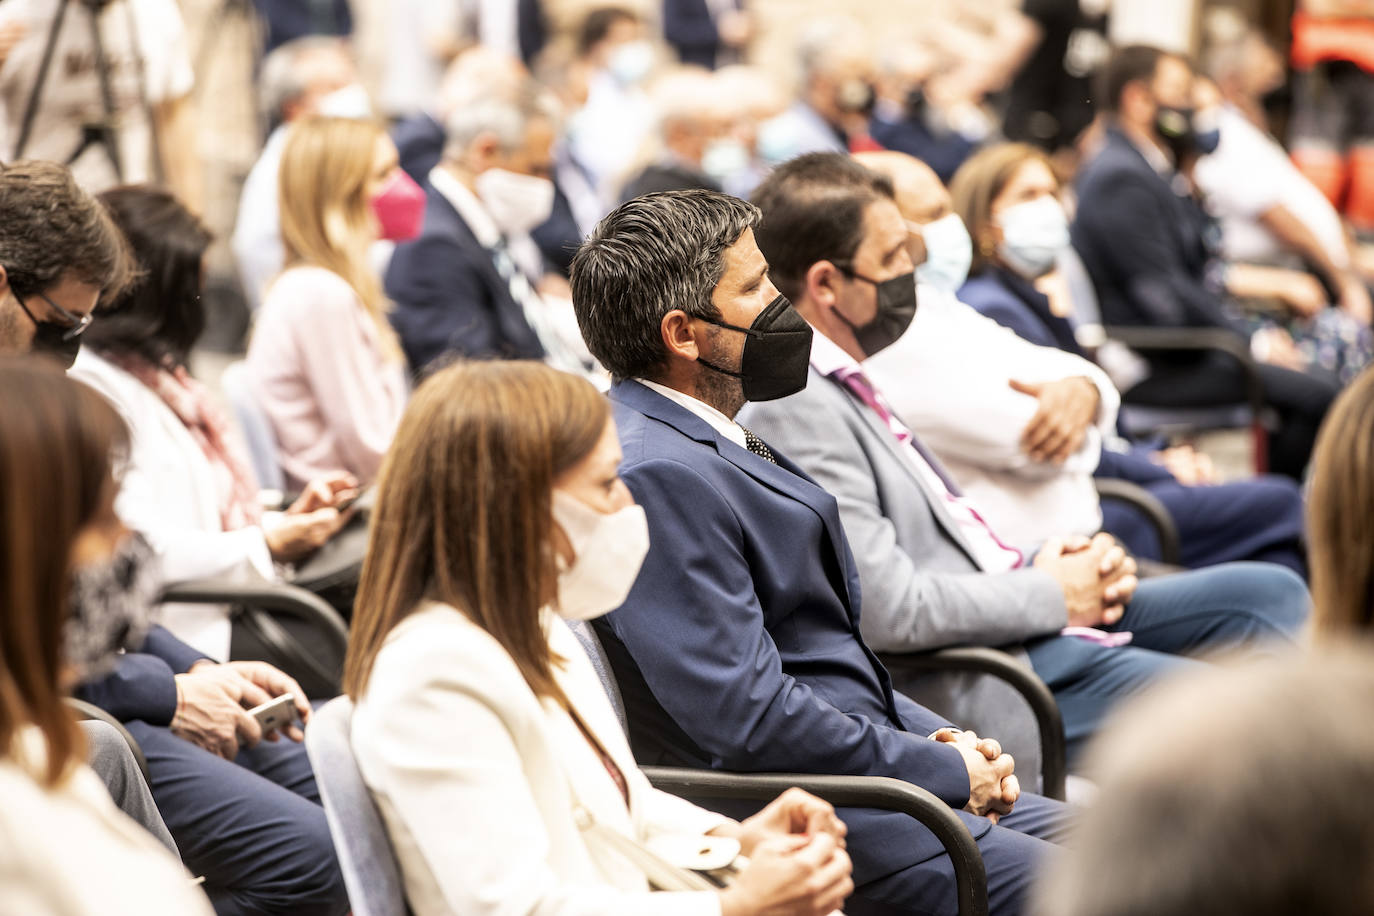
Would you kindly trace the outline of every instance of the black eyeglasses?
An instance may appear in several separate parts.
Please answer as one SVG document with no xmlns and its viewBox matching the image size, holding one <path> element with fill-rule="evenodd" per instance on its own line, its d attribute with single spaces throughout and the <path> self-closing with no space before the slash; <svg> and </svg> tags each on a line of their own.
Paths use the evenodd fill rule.
<svg viewBox="0 0 1374 916">
<path fill-rule="evenodd" d="M 37 295 L 45 301 L 49 307 L 68 323 L 62 335 L 62 340 L 68 341 L 80 336 L 91 322 L 93 318 L 92 314 L 78 315 L 61 307 L 40 291 Z M 15 293 L 15 297 L 25 313 L 36 326 L 43 323 L 30 310 L 22 297 Z"/>
</svg>

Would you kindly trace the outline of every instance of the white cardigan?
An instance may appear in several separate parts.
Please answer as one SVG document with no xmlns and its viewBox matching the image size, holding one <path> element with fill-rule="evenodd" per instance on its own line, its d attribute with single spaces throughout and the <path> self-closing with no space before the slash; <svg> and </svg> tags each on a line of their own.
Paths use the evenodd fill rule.
<svg viewBox="0 0 1374 916">
<path fill-rule="evenodd" d="M 351 740 L 362 775 L 377 802 L 398 855 L 409 902 L 416 916 L 515 914 L 571 916 L 719 915 L 719 897 L 714 893 L 650 893 L 644 876 L 624 859 L 587 841 L 573 817 L 579 806 L 600 823 L 645 842 L 664 834 L 702 835 L 726 819 L 651 787 L 636 765 L 617 718 L 582 647 L 561 620 L 545 611 L 551 649 L 567 663 L 555 674 L 569 701 L 618 766 L 629 785 L 629 810 L 601 760 L 566 711 L 552 701 L 540 701 L 529 688 L 510 656 L 488 633 L 451 606 L 430 602 L 400 623 L 386 639 L 352 720 Z"/>
<path fill-rule="evenodd" d="M 127 526 L 144 534 L 160 557 L 164 582 L 201 578 L 215 578 L 242 581 L 276 577 L 262 529 L 256 526 L 225 533 L 222 528 L 214 478 L 208 459 L 181 421 L 154 392 L 129 373 L 83 347 L 70 375 L 98 391 L 115 407 L 129 427 L 131 439 L 127 463 L 122 470 L 121 486 L 115 510 Z M 161 623 L 183 641 L 216 660 L 227 660 L 230 644 L 230 623 L 225 605 L 163 605 Z"/>
<path fill-rule="evenodd" d="M 14 758 L 0 760 L 0 909 L 7 916 L 213 916 L 208 900 L 186 872 L 159 842 L 115 807 L 106 788 L 88 767 L 79 764 L 64 783 L 49 789 L 32 778 L 41 769 L 42 738 L 36 729 L 28 728 L 18 742 L 28 751 L 27 761 Z"/>
</svg>

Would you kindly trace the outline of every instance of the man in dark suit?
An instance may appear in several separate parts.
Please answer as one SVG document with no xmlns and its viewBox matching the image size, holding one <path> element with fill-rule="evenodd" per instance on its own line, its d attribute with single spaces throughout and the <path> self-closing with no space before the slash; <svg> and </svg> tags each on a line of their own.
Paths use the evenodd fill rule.
<svg viewBox="0 0 1374 916">
<path fill-rule="evenodd" d="M 1183 58 L 1144 45 L 1121 49 L 1105 69 L 1101 104 L 1109 116 L 1105 145 L 1077 179 L 1078 207 L 1071 238 L 1096 288 L 1104 322 L 1111 325 L 1220 328 L 1234 333 L 1242 343 L 1249 338 L 1243 322 L 1229 308 L 1221 292 L 1217 267 L 1205 240 L 1209 222 L 1192 194 L 1190 181 L 1180 170 L 1182 161 L 1197 154 L 1192 116 L 1192 70 Z M 1335 385 L 1299 371 L 1292 342 L 1284 332 L 1266 333 L 1267 362 L 1259 365 L 1266 401 L 1280 414 L 1280 425 L 1270 438 L 1270 462 L 1274 470 L 1300 479 L 1321 421 L 1336 393 Z M 1150 355 L 1152 375 L 1123 395 L 1130 402 L 1168 407 L 1186 407 L 1245 401 L 1247 380 L 1234 361 L 1212 350 L 1198 353 Z"/>
<path fill-rule="evenodd" d="M 682 63 L 713 69 L 737 62 L 753 35 L 753 23 L 740 0 L 663 0 L 663 19 L 664 37 L 677 53 Z"/>
<path fill-rule="evenodd" d="M 454 110 L 441 163 L 429 173 L 426 191 L 428 199 L 420 237 L 398 245 L 385 275 L 386 292 L 397 305 L 391 316 L 412 369 L 418 372 L 448 353 L 479 357 L 543 359 L 557 343 L 553 331 L 543 321 L 544 305 L 534 287 L 542 274 L 542 259 L 528 232 L 548 218 L 553 203 L 552 168 L 553 120 L 537 97 L 523 89 L 510 98 L 499 92 Z"/>
<path fill-rule="evenodd" d="M 611 393 L 624 456 L 620 473 L 649 519 L 652 547 L 627 603 L 596 624 L 625 698 L 635 756 L 644 763 L 675 763 L 726 769 L 893 776 L 920 784 L 959 809 L 987 861 L 992 905 L 999 912 L 1018 912 L 1037 863 L 1068 820 L 1063 805 L 1019 792 L 1011 760 L 996 742 L 958 729 L 892 690 L 891 679 L 861 637 L 858 577 L 833 496 L 732 419 L 747 400 L 785 396 L 805 385 L 811 331 L 773 287 L 752 233 L 760 215 L 752 204 L 700 189 L 651 195 L 628 202 L 605 219 L 574 259 L 572 282 L 578 320 L 591 351 L 617 379 Z M 933 836 L 904 815 L 853 809 L 844 812 L 857 891 L 846 912 L 953 912 L 952 868 Z"/>
<path fill-rule="evenodd" d="M 268 664 L 257 662 L 214 663 L 161 627 L 153 627 L 139 651 L 121 653 L 116 669 L 105 678 L 81 686 L 76 695 L 101 708 L 125 724 L 147 758 L 153 796 L 188 868 L 206 878 L 206 891 L 220 914 L 281 913 L 337 916 L 348 911 L 349 904 L 310 762 L 301 743 L 289 740 L 261 741 L 261 730 L 246 709 L 286 692 L 304 697 L 296 682 Z"/>
</svg>

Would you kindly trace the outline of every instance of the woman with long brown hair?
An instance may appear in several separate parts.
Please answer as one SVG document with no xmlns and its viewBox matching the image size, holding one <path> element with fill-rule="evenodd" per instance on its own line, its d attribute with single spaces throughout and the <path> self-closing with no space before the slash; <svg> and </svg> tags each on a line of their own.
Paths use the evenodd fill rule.
<svg viewBox="0 0 1374 916">
<path fill-rule="evenodd" d="M 0 895 L 7 911 L 88 914 L 210 914 L 209 904 L 164 847 L 115 808 L 104 786 L 83 762 L 83 736 L 64 702 L 64 694 L 79 680 L 101 672 L 147 625 L 148 606 L 121 599 L 144 554 L 115 515 L 113 462 L 127 435 L 114 410 L 96 394 L 44 362 L 4 360 L 0 366 L 0 520 Z"/>
<path fill-rule="evenodd" d="M 417 916 L 511 912 L 739 914 L 826 914 L 837 908 L 852 888 L 842 826 L 827 803 L 793 789 L 742 825 L 655 790 L 639 772 L 613 709 L 582 647 L 563 620 L 587 620 L 615 609 L 629 593 L 649 545 L 645 518 L 617 474 L 621 451 L 607 401 L 586 381 L 528 361 L 452 365 L 433 376 L 416 392 L 383 468 L 345 668 L 344 689 L 357 704 L 352 726 L 353 750 L 397 850 L 410 907 Z M 642 848 L 658 849 L 675 835 L 687 836 L 693 850 L 715 844 L 727 859 L 739 850 L 752 860 L 727 890 L 650 894 Z"/>
<path fill-rule="evenodd" d="M 1314 630 L 1324 636 L 1374 633 L 1374 368 L 1365 371 L 1343 391 L 1332 407 L 1320 431 L 1314 453 L 1307 517 Z"/>
<path fill-rule="evenodd" d="M 289 484 L 296 486 L 333 472 L 347 471 L 365 483 L 374 479 L 403 409 L 407 393 L 405 360 L 387 317 L 389 306 L 368 252 L 377 239 L 402 240 L 418 234 L 424 208 L 424 193 L 400 168 L 396 148 L 380 125 L 368 121 L 317 117 L 293 125 L 287 138 L 280 168 L 280 212 L 287 267 L 270 286 L 259 313 L 247 360 L 255 393 L 276 434 L 278 454 Z"/>
</svg>

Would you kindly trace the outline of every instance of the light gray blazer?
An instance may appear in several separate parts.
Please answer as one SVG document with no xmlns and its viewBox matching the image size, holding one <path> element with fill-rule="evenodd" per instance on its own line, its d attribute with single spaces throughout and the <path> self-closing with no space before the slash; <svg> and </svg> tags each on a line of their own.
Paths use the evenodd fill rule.
<svg viewBox="0 0 1374 916">
<path fill-rule="evenodd" d="M 915 651 L 954 645 L 1005 646 L 1056 632 L 1068 623 L 1061 587 L 1048 574 L 1028 568 L 993 574 L 980 571 L 973 551 L 937 493 L 930 489 L 904 452 L 912 446 L 900 444 L 877 415 L 842 386 L 811 369 L 806 390 L 781 400 L 746 405 L 738 420 L 801 467 L 838 500 L 844 527 L 859 570 L 862 593 L 861 631 L 874 651 Z"/>
<path fill-rule="evenodd" d="M 860 574 L 862 598 L 860 623 L 863 636 L 874 651 L 906 652 L 958 645 L 1005 647 L 1024 660 L 1019 645 L 1030 638 L 1054 634 L 1068 622 L 1062 590 L 1049 574 L 1029 568 L 1000 573 L 982 573 L 970 546 L 938 496 L 914 468 L 904 449 L 874 412 L 837 383 L 811 369 L 806 390 L 783 399 L 746 405 L 737 420 L 799 465 L 838 500 L 845 531 Z M 1027 707 L 1009 687 L 984 675 L 950 674 L 895 681 L 899 690 L 964 726 L 995 737 L 1018 758 L 1018 772 L 1039 771 L 1036 732 Z"/>
</svg>

